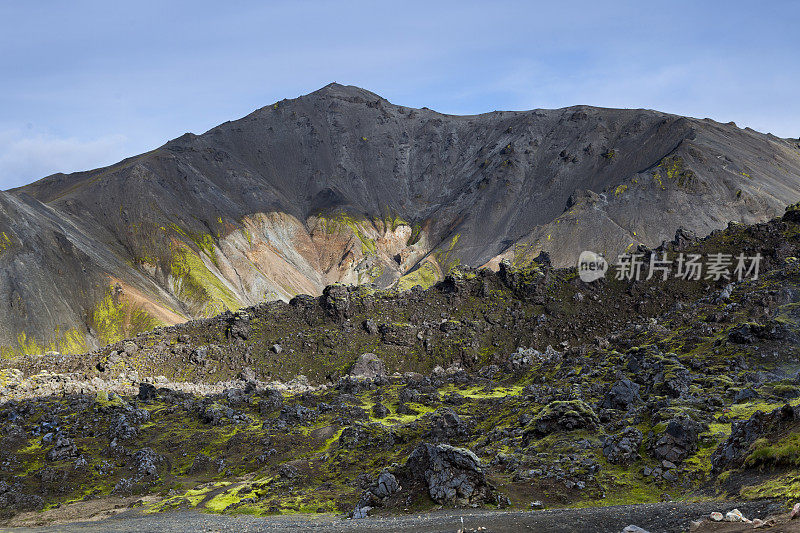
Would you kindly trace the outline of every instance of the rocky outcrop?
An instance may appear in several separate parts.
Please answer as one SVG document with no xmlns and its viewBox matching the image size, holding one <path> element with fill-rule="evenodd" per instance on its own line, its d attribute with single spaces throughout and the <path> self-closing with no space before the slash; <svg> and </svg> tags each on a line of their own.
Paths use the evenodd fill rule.
<svg viewBox="0 0 800 533">
<path fill-rule="evenodd" d="M 599 425 L 599 419 L 591 407 L 581 400 L 574 400 L 564 401 L 558 400 L 548 404 L 535 416 L 523 435 L 524 442 L 529 442 L 533 439 L 542 437 L 558 431 L 569 431 L 579 429 L 596 429 Z"/>
<path fill-rule="evenodd" d="M 639 392 L 640 386 L 636 383 L 626 378 L 615 383 L 600 405 L 601 408 L 627 410 L 632 407 L 641 402 L 641 398 Z"/>
<path fill-rule="evenodd" d="M 377 479 L 364 491 L 351 515 L 353 519 L 365 518 L 372 509 L 381 505 L 388 498 L 399 492 L 402 488 L 397 479 L 392 473 L 385 471 L 378 475 Z"/>
<path fill-rule="evenodd" d="M 655 436 L 650 446 L 653 455 L 656 459 L 669 461 L 676 464 L 681 462 L 688 456 L 698 450 L 698 434 L 704 430 L 703 425 L 686 418 L 675 418 L 669 420 L 663 433 Z"/>
<path fill-rule="evenodd" d="M 639 451 L 639 447 L 643 440 L 642 432 L 633 427 L 628 427 L 620 433 L 615 435 L 607 436 L 603 443 L 602 452 L 608 461 L 614 464 L 629 464 L 640 458 Z"/>
<path fill-rule="evenodd" d="M 376 355 L 372 353 L 366 353 L 359 356 L 350 371 L 350 375 L 354 377 L 361 378 L 373 379 L 377 377 L 384 376 L 386 372 L 385 366 L 382 360 Z"/>
<path fill-rule="evenodd" d="M 800 406 L 793 407 L 788 404 L 769 413 L 757 411 L 747 420 L 733 422 L 730 436 L 715 449 L 711 456 L 711 463 L 714 470 L 718 472 L 731 467 L 740 466 L 746 458 L 751 446 L 756 440 L 765 436 L 772 432 L 779 432 L 791 425 L 797 424 L 800 420 Z"/>
<path fill-rule="evenodd" d="M 406 477 L 413 481 L 424 483 L 432 500 L 440 504 L 466 504 L 490 502 L 495 500 L 495 490 L 486 480 L 482 464 L 478 457 L 469 450 L 442 444 L 437 445 L 426 443 L 418 446 L 411 454 L 403 467 Z"/>
</svg>

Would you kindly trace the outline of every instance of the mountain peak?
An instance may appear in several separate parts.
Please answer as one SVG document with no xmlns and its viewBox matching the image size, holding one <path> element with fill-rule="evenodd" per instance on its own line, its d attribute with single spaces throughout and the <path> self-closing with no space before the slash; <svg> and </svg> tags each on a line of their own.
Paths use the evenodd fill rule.
<svg viewBox="0 0 800 533">
<path fill-rule="evenodd" d="M 377 94 L 356 86 L 350 85 L 343 85 L 336 82 L 333 82 L 305 96 L 309 97 L 312 96 L 334 98 L 351 99 L 355 98 L 362 99 L 366 101 L 372 101 L 383 98 Z"/>
</svg>

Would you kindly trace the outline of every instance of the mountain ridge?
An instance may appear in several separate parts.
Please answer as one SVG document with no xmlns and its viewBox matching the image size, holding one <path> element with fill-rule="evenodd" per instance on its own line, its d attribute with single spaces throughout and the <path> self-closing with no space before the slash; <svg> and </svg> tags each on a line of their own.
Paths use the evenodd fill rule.
<svg viewBox="0 0 800 533">
<path fill-rule="evenodd" d="M 200 134 L 185 134 L 153 150 L 98 170 L 54 175 L 0 194 L 43 206 L 60 233 L 82 253 L 66 282 L 85 274 L 93 288 L 81 299 L 56 286 L 42 293 L 18 271 L 0 273 L 3 294 L 21 293 L 32 311 L 0 333 L 0 344 L 9 353 L 20 353 L 19 333 L 37 339 L 35 348 L 61 348 L 54 330 L 85 337 L 90 347 L 135 333 L 130 317 L 146 307 L 152 323 L 205 316 L 270 299 L 289 299 L 299 293 L 319 294 L 328 283 L 369 283 L 402 288 L 433 283 L 456 264 L 496 267 L 503 258 L 523 264 L 545 250 L 557 266 L 571 264 L 583 248 L 613 255 L 637 245 L 653 246 L 671 237 L 680 225 L 702 236 L 733 221 L 749 223 L 767 220 L 800 198 L 800 147 L 787 140 L 721 123 L 647 110 L 623 110 L 577 106 L 553 110 L 504 111 L 462 117 L 396 105 L 362 88 L 332 84 L 312 93 L 266 106 Z M 42 278 L 59 279 L 59 252 L 41 260 Z M 61 318 L 43 315 L 55 301 L 73 309 Z M 12 213 L 0 214 L 0 231 L 16 235 Z M 110 294 L 114 318 L 106 321 L 95 315 Z M 0 255 L 0 263 L 20 257 L 12 246 Z M 12 306 L 6 299 L 0 306 L 7 313 Z"/>
</svg>

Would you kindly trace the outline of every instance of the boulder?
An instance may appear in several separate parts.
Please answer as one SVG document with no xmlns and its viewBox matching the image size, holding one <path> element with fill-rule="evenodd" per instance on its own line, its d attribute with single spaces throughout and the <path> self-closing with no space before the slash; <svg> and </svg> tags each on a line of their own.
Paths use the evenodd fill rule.
<svg viewBox="0 0 800 533">
<path fill-rule="evenodd" d="M 385 366 L 382 360 L 376 355 L 372 353 L 365 353 L 360 355 L 350 371 L 349 376 L 372 379 L 383 376 L 386 374 Z"/>
<path fill-rule="evenodd" d="M 637 460 L 640 457 L 638 451 L 643 439 L 642 433 L 637 429 L 633 427 L 628 427 L 617 435 L 607 437 L 604 442 L 602 452 L 609 462 L 616 464 L 629 464 Z"/>
<path fill-rule="evenodd" d="M 61 433 L 58 433 L 54 438 L 54 446 L 46 455 L 47 461 L 59 461 L 76 457 L 78 453 L 78 449 L 73 440 Z"/>
<path fill-rule="evenodd" d="M 372 409 L 372 413 L 374 417 L 380 419 L 384 418 L 390 414 L 389 409 L 380 402 L 374 405 Z"/>
<path fill-rule="evenodd" d="M 569 431 L 579 429 L 596 429 L 599 425 L 599 420 L 595 412 L 582 400 L 558 400 L 549 403 L 536 415 L 526 429 L 523 435 L 523 443 L 527 446 L 533 438 L 540 438 L 558 431 Z"/>
<path fill-rule="evenodd" d="M 631 524 L 622 529 L 621 533 L 649 533 L 648 531 L 636 525 Z"/>
<path fill-rule="evenodd" d="M 377 497 L 382 499 L 390 496 L 401 490 L 401 488 L 395 476 L 388 472 L 384 472 L 379 475 L 374 486 L 370 488 L 370 491 Z"/>
<path fill-rule="evenodd" d="M 673 398 L 678 398 L 683 396 L 688 393 L 692 380 L 690 371 L 680 364 L 667 365 L 655 378 L 656 381 L 654 389 L 657 392 Z"/>
<path fill-rule="evenodd" d="M 324 287 L 321 300 L 324 307 L 329 315 L 340 320 L 349 316 L 350 300 L 348 287 L 340 284 L 335 284 Z"/>
<path fill-rule="evenodd" d="M 402 488 L 394 474 L 384 470 L 377 478 L 362 494 L 350 516 L 355 519 L 366 518 L 368 512 L 374 508 L 382 505 L 383 501 L 400 491 Z"/>
<path fill-rule="evenodd" d="M 446 442 L 467 435 L 468 429 L 466 425 L 458 414 L 449 408 L 441 408 L 431 415 L 430 428 L 426 436 L 431 439 L 437 442 Z"/>
<path fill-rule="evenodd" d="M 641 398 L 639 392 L 640 386 L 636 383 L 626 378 L 616 382 L 601 403 L 600 408 L 612 409 L 627 410 L 634 405 L 641 402 Z"/>
<path fill-rule="evenodd" d="M 152 384 L 146 383 L 139 383 L 139 390 L 137 395 L 137 399 L 144 402 L 148 402 L 153 400 L 157 398 L 157 389 Z"/>
<path fill-rule="evenodd" d="M 378 332 L 378 327 L 373 319 L 367 319 L 363 321 L 362 326 L 366 332 L 372 335 L 376 335 Z"/>
<path fill-rule="evenodd" d="M 704 429 L 702 425 L 687 418 L 674 418 L 669 421 L 665 430 L 662 434 L 656 436 L 651 445 L 652 454 L 658 460 L 666 460 L 676 464 L 681 462 L 687 457 L 697 451 L 698 447 L 698 434 Z"/>
<path fill-rule="evenodd" d="M 137 480 L 147 479 L 156 480 L 160 478 L 159 471 L 163 465 L 167 464 L 167 458 L 156 453 L 152 448 L 147 447 L 139 450 L 133 454 L 132 458 Z"/>
<path fill-rule="evenodd" d="M 469 450 L 444 444 L 422 443 L 412 452 L 405 464 L 404 469 L 406 476 L 413 482 L 420 482 L 425 485 L 432 500 L 440 504 L 476 504 L 496 501 L 496 491 L 486 480 L 483 468 L 478 457 Z"/>
</svg>

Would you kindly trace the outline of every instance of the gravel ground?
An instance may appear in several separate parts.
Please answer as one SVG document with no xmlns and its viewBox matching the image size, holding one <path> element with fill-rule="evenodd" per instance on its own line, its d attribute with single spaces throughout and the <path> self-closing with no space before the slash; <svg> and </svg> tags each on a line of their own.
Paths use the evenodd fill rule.
<svg viewBox="0 0 800 533">
<path fill-rule="evenodd" d="M 538 533 L 556 532 L 585 533 L 618 533 L 628 524 L 635 524 L 653 533 L 688 531 L 690 521 L 716 511 L 726 512 L 737 507 L 749 518 L 764 517 L 781 509 L 770 502 L 749 502 L 745 503 L 723 502 L 682 503 L 663 503 L 578 509 L 560 509 L 524 512 L 464 510 L 435 511 L 420 515 L 371 518 L 355 521 L 328 516 L 290 515 L 267 517 L 211 515 L 192 511 L 182 511 L 145 515 L 138 511 L 129 511 L 106 520 L 35 528 L 4 529 L 3 531 L 84 533 L 97 532 L 150 532 L 165 533 L 189 531 L 204 532 L 230 531 L 245 532 L 440 532 L 455 532 L 462 528 L 469 531 L 506 532 L 534 531 Z"/>
</svg>

